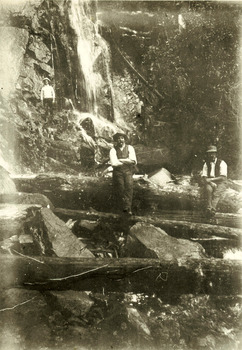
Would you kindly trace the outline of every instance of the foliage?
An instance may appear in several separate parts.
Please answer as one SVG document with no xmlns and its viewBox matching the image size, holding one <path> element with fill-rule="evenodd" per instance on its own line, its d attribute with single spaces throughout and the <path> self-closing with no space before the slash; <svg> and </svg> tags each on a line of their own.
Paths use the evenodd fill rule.
<svg viewBox="0 0 242 350">
<path fill-rule="evenodd" d="M 164 108 L 154 118 L 176 123 L 173 136 L 170 142 L 176 152 L 185 146 L 189 151 L 198 152 L 205 150 L 209 143 L 215 143 L 222 149 L 225 157 L 227 153 L 227 159 L 235 163 L 236 159 L 233 149 L 239 151 L 239 130 L 237 121 L 239 117 L 239 112 L 235 97 L 238 83 L 239 66 L 236 60 L 239 48 L 239 41 L 237 19 L 235 13 L 208 11 L 204 10 L 203 12 L 189 11 L 184 14 L 186 21 L 186 27 L 174 30 L 167 28 L 165 36 L 162 31 L 158 36 L 156 43 L 150 46 L 142 64 L 144 70 L 148 68 L 149 74 L 148 78 L 153 87 L 166 96 L 162 104 Z M 234 158 L 228 158 L 234 154 Z"/>
<path fill-rule="evenodd" d="M 202 156 L 208 144 L 213 143 L 217 145 L 222 158 L 228 162 L 231 173 L 238 173 L 241 125 L 239 119 L 239 88 L 240 84 L 239 77 L 240 64 L 239 60 L 240 40 L 240 19 L 241 7 L 234 5 L 203 3 L 194 2 L 190 4 L 180 2 L 172 5 L 165 2 L 154 9 L 152 4 L 147 7 L 148 14 L 151 20 L 146 23 L 145 18 L 145 11 L 141 12 L 143 28 L 137 18 L 137 14 L 132 23 L 130 19 L 120 18 L 121 26 L 129 26 L 138 32 L 130 34 L 117 32 L 117 22 L 115 26 L 116 35 L 115 41 L 128 57 L 135 67 L 149 83 L 148 87 L 134 74 L 134 84 L 136 91 L 145 104 L 146 117 L 151 119 L 151 125 L 156 126 L 150 132 L 150 143 L 154 145 L 166 145 L 173 153 L 172 163 L 177 165 L 178 171 L 188 171 L 186 164 L 195 153 Z M 182 15 L 185 26 L 178 25 L 178 15 Z M 169 127 L 164 127 L 164 122 L 168 123 Z M 156 92 L 160 93 L 164 98 L 159 97 Z"/>
</svg>

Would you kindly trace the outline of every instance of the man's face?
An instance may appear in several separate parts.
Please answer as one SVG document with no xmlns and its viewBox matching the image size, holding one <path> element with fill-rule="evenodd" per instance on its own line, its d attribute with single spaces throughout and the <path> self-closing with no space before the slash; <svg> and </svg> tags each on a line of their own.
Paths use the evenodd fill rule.
<svg viewBox="0 0 242 350">
<path fill-rule="evenodd" d="M 216 152 L 208 152 L 208 159 L 210 162 L 214 162 L 217 156 Z"/>
<path fill-rule="evenodd" d="M 117 141 L 117 145 L 118 147 L 122 147 L 125 143 L 125 139 L 124 136 L 118 136 Z"/>
</svg>

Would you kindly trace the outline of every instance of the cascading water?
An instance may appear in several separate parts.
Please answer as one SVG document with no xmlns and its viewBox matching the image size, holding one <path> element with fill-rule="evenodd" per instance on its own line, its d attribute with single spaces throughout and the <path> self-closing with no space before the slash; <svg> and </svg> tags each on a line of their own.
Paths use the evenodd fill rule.
<svg viewBox="0 0 242 350">
<path fill-rule="evenodd" d="M 84 93 L 80 97 L 81 101 L 80 106 L 81 111 L 101 116 L 109 120 L 113 120 L 113 110 L 112 101 L 113 99 L 112 84 L 110 69 L 110 57 L 108 45 L 98 32 L 98 22 L 95 13 L 97 2 L 86 0 L 71 0 L 69 11 L 69 15 L 70 23 L 76 34 L 77 38 L 77 51 L 81 72 L 77 86 L 81 85 Z"/>
<path fill-rule="evenodd" d="M 71 0 L 71 5 L 69 11 L 69 16 L 71 24 L 77 36 L 77 51 L 79 59 L 80 66 L 83 73 L 84 80 L 83 82 L 84 86 L 87 96 L 87 105 L 88 111 L 92 113 L 96 111 L 96 89 L 99 79 L 98 75 L 93 70 L 93 64 L 96 54 L 95 46 L 95 42 L 93 37 L 93 33 L 94 23 L 88 15 L 88 10 L 90 5 L 89 1 L 75 0 Z"/>
</svg>

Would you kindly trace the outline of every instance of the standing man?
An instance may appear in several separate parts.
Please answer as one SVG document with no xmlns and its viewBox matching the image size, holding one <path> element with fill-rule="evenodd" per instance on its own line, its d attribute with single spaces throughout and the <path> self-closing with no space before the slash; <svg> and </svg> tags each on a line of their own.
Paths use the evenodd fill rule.
<svg viewBox="0 0 242 350">
<path fill-rule="evenodd" d="M 43 79 L 44 85 L 41 90 L 41 101 L 46 113 L 45 119 L 50 115 L 52 122 L 53 116 L 53 105 L 55 101 L 55 93 L 53 87 L 50 85 L 49 84 L 50 80 L 47 78 L 45 78 Z"/>
<path fill-rule="evenodd" d="M 226 188 L 227 172 L 227 164 L 222 160 L 217 158 L 217 147 L 212 145 L 208 147 L 206 152 L 207 156 L 202 171 L 202 182 L 205 194 L 206 199 L 207 211 L 208 216 L 214 216 L 216 212 L 216 209 L 218 202 Z"/>
<path fill-rule="evenodd" d="M 126 144 L 127 138 L 125 134 L 121 133 L 116 133 L 113 137 L 114 143 L 114 147 L 110 151 L 110 162 L 113 168 L 113 189 L 117 205 L 122 206 L 123 212 L 129 214 L 127 215 L 132 215 L 131 206 L 132 208 L 133 188 L 133 178 L 134 168 L 137 163 L 136 155 L 134 148 L 130 145 Z"/>
</svg>

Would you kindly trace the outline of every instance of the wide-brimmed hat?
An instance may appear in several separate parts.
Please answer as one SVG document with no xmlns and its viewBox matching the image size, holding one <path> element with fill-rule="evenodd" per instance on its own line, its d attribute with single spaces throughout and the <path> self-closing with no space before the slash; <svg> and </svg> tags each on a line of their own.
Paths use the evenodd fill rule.
<svg viewBox="0 0 242 350">
<path fill-rule="evenodd" d="M 42 79 L 44 80 L 42 81 L 48 80 L 46 81 L 50 81 L 50 79 L 46 77 Z"/>
<path fill-rule="evenodd" d="M 117 141 L 118 137 L 123 136 L 126 141 L 127 139 L 127 138 L 126 134 L 122 133 L 118 133 L 120 132 L 116 133 L 113 137 L 113 140 L 116 141 Z"/>
<path fill-rule="evenodd" d="M 208 146 L 208 148 L 206 152 L 209 153 L 217 153 L 217 147 L 213 145 L 209 145 L 211 146 Z"/>
</svg>

